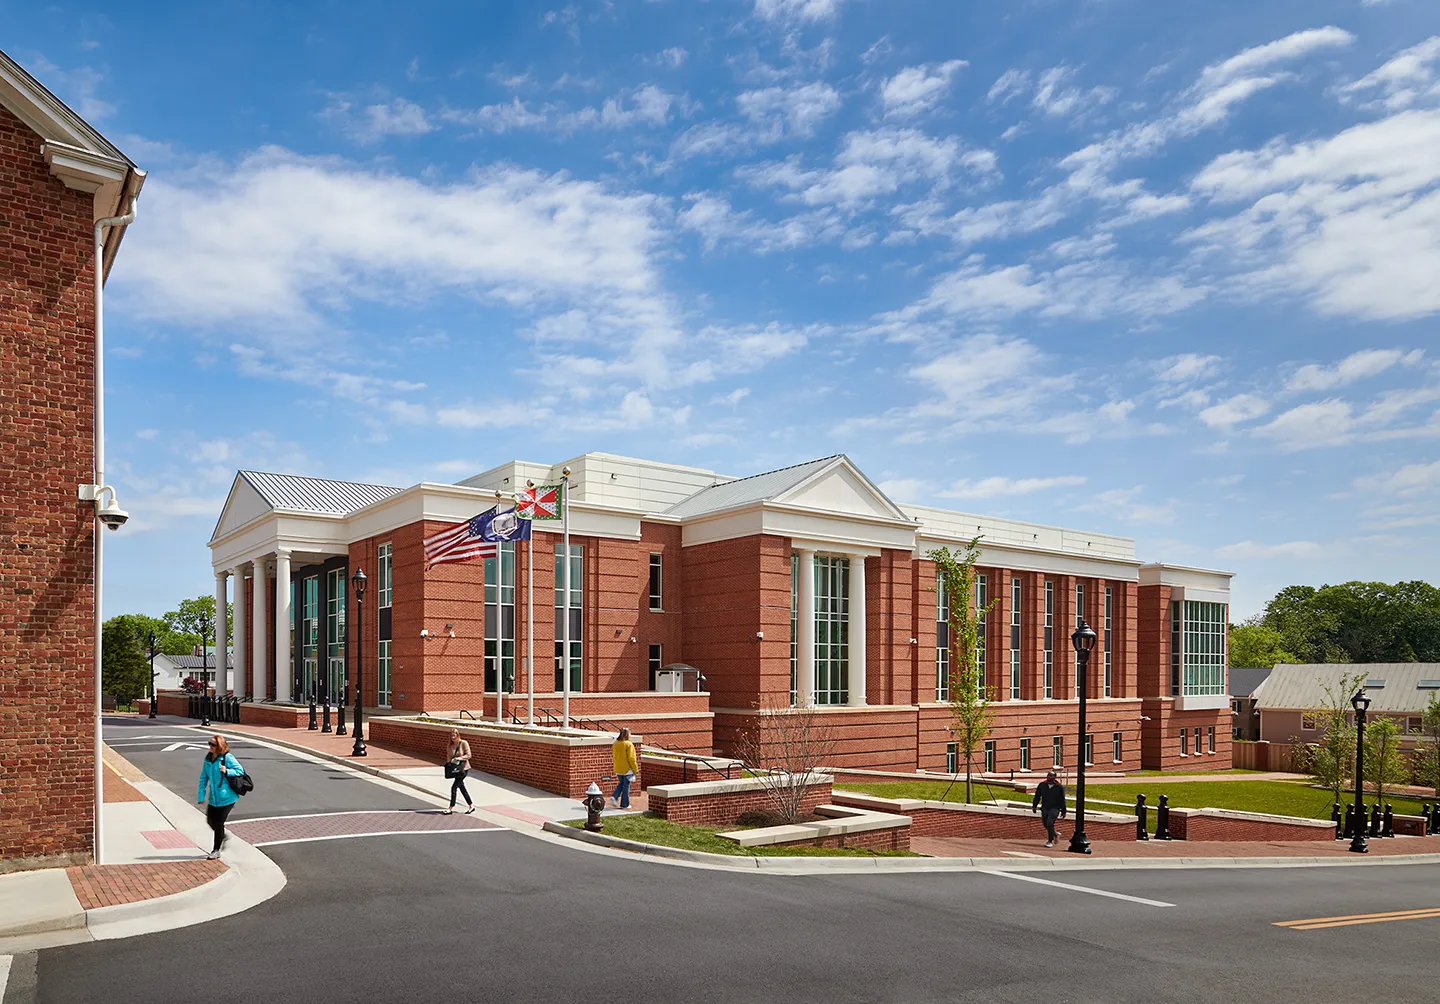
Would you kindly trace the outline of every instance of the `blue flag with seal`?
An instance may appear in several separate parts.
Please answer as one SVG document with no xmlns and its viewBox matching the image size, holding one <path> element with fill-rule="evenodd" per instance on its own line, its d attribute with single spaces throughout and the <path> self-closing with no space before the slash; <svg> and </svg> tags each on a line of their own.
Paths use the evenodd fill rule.
<svg viewBox="0 0 1440 1004">
<path fill-rule="evenodd" d="M 471 519 L 470 535 L 486 541 L 504 542 L 509 541 L 530 540 L 532 521 L 519 518 L 514 508 L 501 512 L 497 507 L 493 507 Z"/>
</svg>

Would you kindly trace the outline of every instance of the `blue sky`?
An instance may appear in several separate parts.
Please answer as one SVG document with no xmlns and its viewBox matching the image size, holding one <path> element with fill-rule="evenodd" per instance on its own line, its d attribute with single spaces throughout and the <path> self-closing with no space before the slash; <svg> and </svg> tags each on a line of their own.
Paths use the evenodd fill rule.
<svg viewBox="0 0 1440 1004">
<path fill-rule="evenodd" d="M 1440 552 L 1440 186 L 1440 6 L 1420 0 L 907 2 L 903 0 L 580 0 L 566 7 L 510 3 L 240 3 L 49 6 L 0 0 L 5 48 L 151 173 L 108 290 L 109 458 L 131 525 L 107 540 L 107 612 L 160 611 L 213 586 L 205 543 L 237 466 L 402 485 L 461 478 L 513 457 L 550 461 L 597 449 L 710 467 L 735 476 L 844 451 L 897 499 L 1131 535 L 1144 559 L 1235 569 L 1237 617 L 1289 582 L 1431 578 Z"/>
</svg>

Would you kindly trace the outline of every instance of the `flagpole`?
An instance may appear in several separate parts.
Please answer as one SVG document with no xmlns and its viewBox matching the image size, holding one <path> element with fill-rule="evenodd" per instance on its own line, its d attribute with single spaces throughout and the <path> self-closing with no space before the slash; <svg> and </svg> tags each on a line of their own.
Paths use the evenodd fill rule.
<svg viewBox="0 0 1440 1004">
<path fill-rule="evenodd" d="M 526 622 L 527 650 L 526 661 L 528 682 L 527 687 L 527 724 L 534 725 L 534 661 L 533 638 L 534 627 L 533 604 L 533 547 L 535 531 L 534 511 L 532 507 L 532 515 L 527 552 L 527 617 Z M 527 486 L 533 494 L 534 481 L 527 481 Z"/>
<path fill-rule="evenodd" d="M 569 631 L 571 596 L 571 575 L 572 569 L 568 520 L 569 508 L 568 488 L 570 472 L 570 467 L 565 467 L 562 473 L 562 503 L 563 567 L 564 568 L 562 626 L 562 682 L 563 688 L 562 727 L 568 728 L 570 720 L 570 703 L 571 653 Z"/>
</svg>

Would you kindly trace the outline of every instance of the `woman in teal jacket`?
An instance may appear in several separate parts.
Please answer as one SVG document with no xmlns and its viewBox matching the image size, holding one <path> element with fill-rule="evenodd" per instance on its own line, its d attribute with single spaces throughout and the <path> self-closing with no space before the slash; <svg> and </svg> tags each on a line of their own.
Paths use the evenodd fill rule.
<svg viewBox="0 0 1440 1004">
<path fill-rule="evenodd" d="M 202 765 L 197 793 L 197 804 L 206 804 L 208 791 L 207 821 L 214 833 L 214 846 L 207 859 L 218 859 L 222 843 L 226 836 L 224 826 L 226 819 L 239 798 L 228 782 L 228 777 L 243 774 L 244 769 L 230 752 L 227 740 L 218 734 L 210 739 L 209 750 Z"/>
</svg>

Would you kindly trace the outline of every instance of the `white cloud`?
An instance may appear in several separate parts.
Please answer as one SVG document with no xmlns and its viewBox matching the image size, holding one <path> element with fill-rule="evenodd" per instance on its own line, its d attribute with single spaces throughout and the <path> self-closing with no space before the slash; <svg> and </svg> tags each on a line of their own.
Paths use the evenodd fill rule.
<svg viewBox="0 0 1440 1004">
<path fill-rule="evenodd" d="M 709 193 L 692 193 L 684 196 L 688 205 L 677 213 L 676 220 L 680 228 L 698 233 L 708 251 L 723 243 L 739 243 L 758 253 L 765 253 L 832 242 L 842 238 L 846 227 L 836 214 L 826 209 L 805 212 L 774 222 L 757 218 L 752 212 L 735 210 L 727 198 Z"/>
<path fill-rule="evenodd" d="M 1272 441 L 1281 449 L 1288 452 L 1345 444 L 1354 441 L 1378 441 L 1417 438 L 1440 438 L 1440 411 L 1436 411 L 1425 420 L 1405 422 L 1414 410 L 1440 401 L 1440 387 L 1421 387 L 1412 389 L 1385 391 L 1368 405 L 1358 410 L 1351 402 L 1336 398 L 1299 405 L 1279 415 L 1269 423 L 1254 430 L 1256 435 Z"/>
<path fill-rule="evenodd" d="M 84 66 L 66 70 L 51 62 L 42 55 L 37 54 L 30 62 L 29 68 L 37 77 L 49 83 L 50 88 L 60 95 L 87 121 L 95 123 L 111 116 L 115 111 L 115 105 L 98 97 L 105 75 L 92 67 Z"/>
<path fill-rule="evenodd" d="M 1156 365 L 1158 379 L 1165 383 L 1176 384 L 1187 384 L 1197 382 L 1215 375 L 1223 361 L 1220 356 L 1185 353 L 1160 360 Z"/>
<path fill-rule="evenodd" d="M 402 98 L 395 98 L 388 102 L 368 105 L 363 108 L 355 108 L 350 101 L 336 99 L 319 116 L 335 124 L 349 137 L 360 143 L 375 143 L 392 136 L 404 137 L 424 135 L 435 129 L 424 110 L 419 105 Z"/>
<path fill-rule="evenodd" d="M 893 500 L 902 501 L 911 501 L 922 496 L 927 489 L 926 483 L 922 480 L 917 478 L 899 478 L 881 481 L 877 487 L 887 496 Z"/>
<path fill-rule="evenodd" d="M 561 104 L 549 103 L 534 107 L 514 96 L 508 101 L 472 108 L 447 108 L 438 113 L 441 120 L 498 134 L 519 130 L 546 130 L 567 134 L 589 129 L 619 130 L 634 127 L 658 128 L 669 124 L 674 110 L 688 111 L 686 100 L 652 84 L 647 84 L 618 93 L 604 100 L 600 105 L 571 108 Z"/>
<path fill-rule="evenodd" d="M 786 23 L 811 23 L 832 20 L 838 13 L 842 0 L 755 0 L 754 13 L 760 18 L 768 21 Z"/>
<path fill-rule="evenodd" d="M 931 109 L 943 99 L 949 90 L 951 79 L 960 69 L 969 64 L 963 60 L 952 60 L 942 63 L 925 64 L 904 68 L 888 79 L 881 85 L 881 99 L 886 115 L 901 117 L 915 116 Z"/>
<path fill-rule="evenodd" d="M 1323 550 L 1320 544 L 1310 541 L 1301 540 L 1275 544 L 1265 544 L 1248 540 L 1217 547 L 1216 554 L 1221 557 L 1231 559 L 1309 558 L 1319 556 Z"/>
<path fill-rule="evenodd" d="M 1251 421 L 1268 413 L 1271 406 L 1269 402 L 1262 398 L 1252 394 L 1239 394 L 1205 409 L 1199 413 L 1200 420 L 1212 428 L 1228 429 L 1239 423 Z"/>
<path fill-rule="evenodd" d="M 998 101 L 1003 105 L 1029 90 L 1030 82 L 1030 74 L 1026 71 L 1013 68 L 1003 73 L 992 85 L 987 94 L 987 100 L 993 102 Z"/>
<path fill-rule="evenodd" d="M 1084 503 L 1074 507 L 1077 511 L 1099 513 L 1128 523 L 1170 524 L 1174 522 L 1176 515 L 1176 503 L 1173 499 L 1161 504 L 1143 502 L 1138 499 L 1144 491 L 1144 486 L 1137 486 L 1127 489 L 1112 489 L 1097 494 Z"/>
<path fill-rule="evenodd" d="M 777 86 L 743 92 L 736 96 L 736 104 L 740 112 L 754 124 L 765 130 L 779 130 L 783 135 L 801 137 L 810 136 L 819 124 L 839 110 L 841 103 L 840 95 L 834 88 L 824 82 L 813 82 L 790 88 Z"/>
<path fill-rule="evenodd" d="M 1397 349 L 1369 349 L 1355 352 L 1332 367 L 1313 364 L 1303 366 L 1294 373 L 1286 384 L 1289 392 L 1323 391 L 1351 384 L 1363 379 L 1380 374 L 1398 364 L 1414 365 L 1420 362 L 1423 356 L 1422 350 L 1414 350 L 1408 353 Z"/>
<path fill-rule="evenodd" d="M 1355 489 L 1381 496 L 1413 497 L 1440 492 L 1440 460 L 1428 464 L 1420 463 L 1406 465 L 1388 474 L 1356 478 L 1354 482 Z"/>
<path fill-rule="evenodd" d="M 673 68 L 677 68 L 685 62 L 688 56 L 688 52 L 685 48 L 676 46 L 664 49 L 659 53 L 657 58 L 660 62 Z"/>
<path fill-rule="evenodd" d="M 994 476 L 976 480 L 964 479 L 955 482 L 949 488 L 935 493 L 942 498 L 983 499 L 1004 496 L 1026 495 L 1059 487 L 1069 487 L 1083 485 L 1088 481 L 1086 477 L 1077 475 L 1042 478 L 1025 478 L 1013 479 L 1001 476 Z"/>
<path fill-rule="evenodd" d="M 1369 98 L 1389 110 L 1400 110 L 1418 104 L 1440 99 L 1440 36 L 1434 36 L 1404 51 L 1364 77 L 1340 89 L 1343 95 L 1353 98 Z M 1378 90 L 1384 95 L 1377 98 L 1373 97 Z"/>
<path fill-rule="evenodd" d="M 1065 85 L 1074 72 L 1071 67 L 1060 65 L 1046 70 L 1037 77 L 1032 106 L 1047 116 L 1065 118 L 1076 117 L 1112 100 L 1117 92 L 1112 88 L 1101 86 L 1085 89 Z"/>
</svg>

